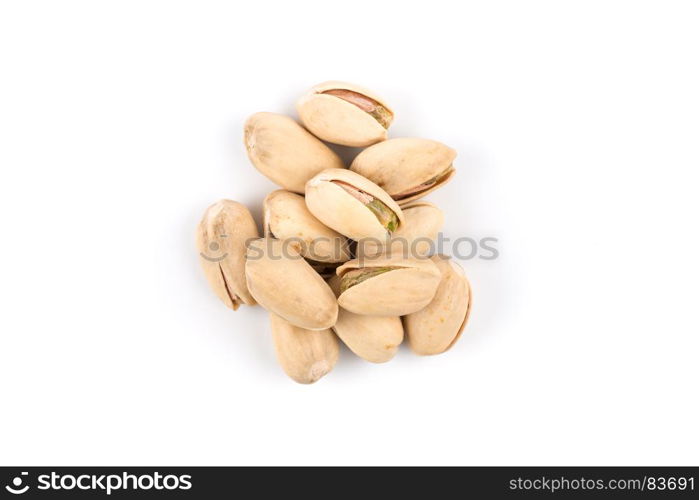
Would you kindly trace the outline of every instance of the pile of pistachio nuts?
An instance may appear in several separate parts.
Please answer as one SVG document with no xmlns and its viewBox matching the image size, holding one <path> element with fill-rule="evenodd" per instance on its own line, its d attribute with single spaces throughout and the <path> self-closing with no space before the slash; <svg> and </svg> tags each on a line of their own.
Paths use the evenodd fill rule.
<svg viewBox="0 0 699 500">
<path fill-rule="evenodd" d="M 337 80 L 317 84 L 296 103 L 301 124 L 286 115 L 264 112 L 251 115 L 244 125 L 244 144 L 251 163 L 264 175 L 283 189 L 271 192 L 263 202 L 263 237 L 248 208 L 237 202 L 224 199 L 208 207 L 197 229 L 197 245 L 202 267 L 213 290 L 229 309 L 259 304 L 269 312 L 272 336 L 279 362 L 288 376 L 300 383 L 313 383 L 332 370 L 339 357 L 339 338 L 356 355 L 375 364 L 392 360 L 405 336 L 413 352 L 422 355 L 440 354 L 455 344 L 468 320 L 472 291 L 461 267 L 447 256 L 431 253 L 445 219 L 438 206 L 420 199 L 443 185 L 454 176 L 455 150 L 437 141 L 418 138 L 387 138 L 395 114 L 384 100 L 366 88 Z M 325 142 L 344 146 L 365 147 L 348 166 Z"/>
</svg>

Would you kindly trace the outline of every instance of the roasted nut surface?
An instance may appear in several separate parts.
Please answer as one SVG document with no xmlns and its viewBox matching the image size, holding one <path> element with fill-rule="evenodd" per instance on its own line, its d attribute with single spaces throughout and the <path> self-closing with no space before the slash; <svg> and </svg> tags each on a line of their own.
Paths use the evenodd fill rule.
<svg viewBox="0 0 699 500">
<path fill-rule="evenodd" d="M 403 316 L 422 309 L 432 300 L 439 284 L 441 275 L 436 265 L 430 259 L 406 259 L 401 256 L 385 255 L 377 258 L 352 260 L 337 268 L 337 275 L 341 278 L 338 302 L 340 307 L 357 314 L 375 316 Z"/>
<path fill-rule="evenodd" d="M 386 139 L 388 129 L 393 119 L 393 113 L 381 98 L 369 90 L 347 82 L 331 81 L 316 85 L 297 102 L 297 111 L 304 126 L 316 136 L 331 143 L 359 147 L 367 146 Z"/>
<path fill-rule="evenodd" d="M 359 315 L 344 309 L 340 307 L 337 321 L 332 329 L 348 348 L 358 356 L 373 363 L 385 363 L 394 357 L 404 337 L 402 322 L 399 316 L 386 316 L 388 317 Z M 340 294 L 340 276 L 334 276 L 328 281 L 336 296 Z"/>
<path fill-rule="evenodd" d="M 372 238 L 382 242 L 387 241 L 391 233 L 399 228 L 404 221 L 402 211 L 398 205 L 387 193 L 370 181 L 360 175 L 345 169 L 328 169 L 311 178 L 306 185 L 306 204 L 310 212 L 325 225 L 354 240 L 360 240 L 364 238 Z"/>
<path fill-rule="evenodd" d="M 394 120 L 393 110 L 375 92 L 351 83 L 328 80 L 313 87 L 296 102 L 300 123 L 285 115 L 264 112 L 254 114 L 245 121 L 243 142 L 250 160 L 258 171 L 282 188 L 267 194 L 262 205 L 263 238 L 246 206 L 225 199 L 208 208 L 197 230 L 197 246 L 207 279 L 221 301 L 235 310 L 242 304 L 259 304 L 269 313 L 272 337 L 279 362 L 287 376 L 302 384 L 312 384 L 332 370 L 339 357 L 340 340 L 356 355 L 371 363 L 385 363 L 394 357 L 405 338 L 417 355 L 439 354 L 451 348 L 461 335 L 471 311 L 471 287 L 460 266 L 439 252 L 449 238 L 440 238 L 446 215 L 436 205 L 420 199 L 447 183 L 455 174 L 453 149 L 435 140 L 408 137 L 388 139 L 388 130 Z M 355 154 L 349 170 L 340 158 Z M 358 152 L 334 145 L 365 148 Z"/>
<path fill-rule="evenodd" d="M 451 179 L 455 172 L 453 165 L 456 153 L 452 148 L 433 140 L 414 138 L 395 138 L 374 145 L 366 149 L 356 156 L 350 167 L 351 170 L 367 178 L 382 188 L 401 205 L 420 198 L 442 186 Z"/>
<path fill-rule="evenodd" d="M 296 382 L 303 384 L 312 384 L 331 371 L 336 363 L 339 356 L 339 347 L 337 339 L 334 333 L 328 329 L 314 331 L 301 328 L 293 325 L 274 313 L 270 313 L 270 321 L 273 339 L 278 360 L 285 373 Z"/>
<path fill-rule="evenodd" d="M 245 277 L 246 242 L 259 237 L 257 226 L 248 209 L 242 204 L 229 200 L 222 200 L 207 208 L 197 228 L 196 239 L 200 262 L 209 283 L 216 294 L 228 307 L 237 310 L 240 304 L 254 305 L 255 301 L 247 288 Z"/>
<path fill-rule="evenodd" d="M 244 125 L 244 143 L 250 160 L 261 173 L 283 188 L 298 193 L 303 193 L 306 181 L 321 171 L 328 168 L 344 168 L 343 162 L 334 152 L 295 121 L 287 116 L 273 113 L 260 112 L 250 116 Z"/>
<path fill-rule="evenodd" d="M 332 267 L 333 271 L 335 267 L 328 264 L 345 262 L 351 258 L 348 241 L 346 237 L 327 227 L 311 214 L 307 207 L 303 196 L 285 190 L 278 190 L 269 194 L 263 202 L 264 224 L 265 235 L 278 239 L 292 242 L 302 255 L 315 267 Z"/>
<path fill-rule="evenodd" d="M 250 243 L 247 250 L 245 269 L 248 289 L 257 302 L 269 311 L 275 313 L 295 326 L 312 330 L 322 330 L 332 327 L 336 322 L 338 311 L 338 305 L 334 294 L 327 284 L 302 257 L 296 249 L 280 240 L 265 238 L 261 238 Z"/>
<path fill-rule="evenodd" d="M 470 312 L 471 300 L 471 292 L 469 283 L 461 267 L 451 259 L 442 255 L 436 255 L 431 259 L 439 269 L 442 276 L 439 286 L 433 299 L 424 309 L 408 315 L 403 318 L 405 330 L 411 349 L 418 354 L 425 355 L 439 354 L 451 348 L 459 338 L 466 324 Z"/>
<path fill-rule="evenodd" d="M 357 249 L 357 256 L 370 256 L 385 252 L 406 257 L 425 257 L 429 255 L 433 248 L 439 233 L 444 223 L 444 216 L 441 210 L 433 204 L 419 199 L 401 207 L 405 221 L 392 235 L 389 244 L 385 246 L 379 245 L 375 242 L 370 240 L 359 242 Z"/>
</svg>

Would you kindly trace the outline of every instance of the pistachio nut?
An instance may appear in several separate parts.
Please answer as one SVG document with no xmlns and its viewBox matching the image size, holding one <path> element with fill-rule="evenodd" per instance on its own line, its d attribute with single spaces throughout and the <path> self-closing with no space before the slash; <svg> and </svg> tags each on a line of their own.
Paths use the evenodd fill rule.
<svg viewBox="0 0 699 500">
<path fill-rule="evenodd" d="M 406 259 L 399 255 L 386 255 L 370 259 L 354 259 L 337 268 L 337 275 L 341 278 L 340 293 L 338 300 L 340 307 L 360 315 L 381 316 L 401 316 L 415 312 L 423 308 L 432 300 L 439 284 L 441 275 L 436 265 L 430 259 Z"/>
<path fill-rule="evenodd" d="M 274 312 L 295 326 L 312 330 L 321 330 L 329 328 L 334 325 L 337 318 L 338 308 L 336 298 L 327 284 L 302 257 L 296 249 L 283 241 L 269 238 L 260 238 L 249 243 L 246 256 L 245 271 L 248 289 L 257 302 L 270 312 Z"/>
<path fill-rule="evenodd" d="M 357 251 L 358 256 L 371 256 L 383 252 L 401 255 L 405 257 L 425 257 L 429 255 L 440 231 L 444 223 L 444 216 L 441 210 L 433 204 L 422 200 L 418 200 L 409 203 L 401 207 L 406 223 L 402 225 L 392 234 L 390 243 L 386 246 L 378 245 L 376 241 L 368 240 L 358 242 Z"/>
<path fill-rule="evenodd" d="M 385 140 L 387 136 L 387 130 L 393 119 L 393 113 L 383 100 L 371 91 L 351 83 L 336 81 L 328 81 L 315 86 L 297 102 L 297 109 L 301 121 L 308 130 L 318 137 L 329 142 L 348 146 L 363 147 Z"/>
<path fill-rule="evenodd" d="M 310 179 L 306 185 L 306 204 L 310 212 L 325 225 L 354 240 L 369 238 L 385 241 L 391 233 L 399 228 L 404 221 L 402 211 L 396 202 L 382 189 L 364 177 L 346 169 L 327 169 Z"/>
<path fill-rule="evenodd" d="M 196 244 L 199 251 L 199 259 L 209 284 L 220 299 L 230 308 L 236 311 L 241 304 L 254 305 L 255 301 L 246 286 L 245 271 L 246 242 L 259 237 L 257 226 L 248 209 L 242 204 L 229 200 L 221 200 L 207 208 L 197 228 L 196 235 Z"/>
<path fill-rule="evenodd" d="M 298 327 L 293 325 L 274 313 L 270 313 L 270 319 L 272 334 L 278 361 L 286 374 L 295 381 L 302 384 L 312 384 L 331 371 L 336 363 L 339 356 L 339 346 L 336 336 L 331 330 L 327 329 L 313 331 Z"/>
<path fill-rule="evenodd" d="M 361 152 L 352 163 L 350 169 L 371 180 L 383 189 L 401 205 L 422 197 L 448 182 L 455 172 L 453 161 L 457 155 L 455 150 L 437 141 L 417 138 L 395 138 L 374 145 Z"/>
<path fill-rule="evenodd" d="M 344 309 L 340 307 L 337 321 L 332 329 L 348 348 L 358 356 L 373 363 L 383 363 L 393 358 L 403 340 L 403 326 L 399 316 L 388 316 L 384 317 L 359 315 Z M 336 295 L 340 295 L 341 281 L 340 276 L 333 276 L 328 282 Z"/>
<path fill-rule="evenodd" d="M 405 330 L 409 344 L 415 353 L 423 355 L 430 355 L 442 353 L 452 347 L 460 336 L 467 322 L 471 307 L 472 296 L 470 286 L 462 268 L 455 262 L 448 257 L 441 255 L 435 255 L 431 259 L 440 270 L 442 278 L 434 298 L 426 307 L 403 318 Z"/>
<path fill-rule="evenodd" d="M 244 125 L 244 143 L 249 157 L 254 166 L 264 175 L 277 184 L 285 189 L 303 194 L 306 181 L 322 170 L 329 168 L 344 168 L 343 162 L 334 152 L 295 121 L 287 116 L 273 113 L 262 112 L 251 115 Z"/>
<path fill-rule="evenodd" d="M 333 275 L 338 262 L 345 262 L 351 258 L 349 243 L 346 237 L 340 234 L 324 225 L 309 212 L 303 196 L 285 190 L 278 190 L 269 194 L 265 199 L 263 205 L 265 236 L 283 240 L 290 241 L 315 269 L 332 268 Z"/>
</svg>

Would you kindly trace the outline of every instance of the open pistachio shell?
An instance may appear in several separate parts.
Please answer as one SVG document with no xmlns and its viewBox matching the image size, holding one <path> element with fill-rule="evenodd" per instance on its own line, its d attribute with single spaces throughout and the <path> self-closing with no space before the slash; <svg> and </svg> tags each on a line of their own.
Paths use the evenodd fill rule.
<svg viewBox="0 0 699 500">
<path fill-rule="evenodd" d="M 442 353 L 452 347 L 460 336 L 467 322 L 471 307 L 472 296 L 470 286 L 461 267 L 447 256 L 437 255 L 431 259 L 440 270 L 442 278 L 433 300 L 424 308 L 403 318 L 404 326 L 410 347 L 416 353 L 422 355 L 430 355 Z"/>
<path fill-rule="evenodd" d="M 381 316 L 401 316 L 415 312 L 423 308 L 432 300 L 439 284 L 441 275 L 436 265 L 430 259 L 408 259 L 395 255 L 385 255 L 369 259 L 356 259 L 348 262 L 338 268 L 337 274 L 341 279 L 341 293 L 337 299 L 340 307 L 360 315 Z"/>
<path fill-rule="evenodd" d="M 328 81 L 315 86 L 297 102 L 297 109 L 300 118 L 305 127 L 318 137 L 329 142 L 349 146 L 364 147 L 386 139 L 387 130 L 393 119 L 393 113 L 383 100 L 370 90 L 350 83 L 337 81 Z"/>
<path fill-rule="evenodd" d="M 274 312 L 295 326 L 312 330 L 320 330 L 329 328 L 335 324 L 338 312 L 338 305 L 334 294 L 327 284 L 301 256 L 295 248 L 280 240 L 263 238 L 251 242 L 248 246 L 245 268 L 248 289 L 257 302 L 270 312 Z"/>
<path fill-rule="evenodd" d="M 301 328 L 293 325 L 274 313 L 270 313 L 270 320 L 273 339 L 278 360 L 285 373 L 296 382 L 303 384 L 310 384 L 315 382 L 331 371 L 336 363 L 339 356 L 339 345 L 335 334 L 328 329 L 314 331 Z"/>
<path fill-rule="evenodd" d="M 310 179 L 306 185 L 305 201 L 310 212 L 325 225 L 350 238 L 356 240 L 371 238 L 381 241 L 386 241 L 391 232 L 399 228 L 404 221 L 402 211 L 396 202 L 384 191 L 372 182 L 358 174 L 345 169 L 327 169 Z"/>
<path fill-rule="evenodd" d="M 348 241 L 346 237 L 329 228 L 323 224 L 311 214 L 307 207 L 303 196 L 285 190 L 278 190 L 269 194 L 265 199 L 263 205 L 265 235 L 275 238 L 292 242 L 304 257 L 317 264 L 345 262 L 351 258 Z"/>
<path fill-rule="evenodd" d="M 358 315 L 340 307 L 337 321 L 332 329 L 348 348 L 358 356 L 373 363 L 383 363 L 393 358 L 403 340 L 403 327 L 400 317 L 396 316 L 383 317 Z M 336 296 L 340 294 L 340 276 L 334 276 L 328 281 Z"/>
<path fill-rule="evenodd" d="M 210 286 L 225 305 L 236 311 L 241 304 L 254 305 L 255 301 L 247 288 L 245 277 L 246 242 L 259 237 L 257 226 L 248 209 L 242 204 L 229 200 L 221 200 L 207 208 L 197 228 L 196 241 L 200 262 Z"/>
<path fill-rule="evenodd" d="M 422 197 L 447 183 L 455 173 L 453 163 L 457 151 L 437 141 L 417 138 L 395 138 L 374 145 L 364 150 L 352 162 L 350 169 L 369 179 L 383 189 L 401 205 Z"/>
<path fill-rule="evenodd" d="M 444 224 L 444 216 L 441 210 L 433 204 L 425 201 L 417 200 L 401 207 L 405 221 L 391 236 L 391 240 L 387 247 L 379 245 L 375 241 L 368 240 L 360 243 L 357 248 L 358 256 L 370 256 L 385 252 L 406 257 L 425 257 L 429 255 L 432 249 L 440 231 Z"/>
<path fill-rule="evenodd" d="M 288 116 L 272 113 L 263 112 L 250 115 L 244 126 L 244 143 L 249 157 L 254 166 L 264 175 L 277 184 L 285 189 L 303 194 L 306 181 L 322 170 L 329 168 L 345 168 L 342 160 L 328 147 Z"/>
</svg>

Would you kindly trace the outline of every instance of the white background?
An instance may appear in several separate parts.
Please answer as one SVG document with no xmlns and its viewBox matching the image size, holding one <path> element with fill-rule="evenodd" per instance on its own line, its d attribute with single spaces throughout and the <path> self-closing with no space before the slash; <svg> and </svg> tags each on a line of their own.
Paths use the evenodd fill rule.
<svg viewBox="0 0 699 500">
<path fill-rule="evenodd" d="M 311 2 L 3 2 L 0 11 L 0 301 L 0 463 L 9 464 L 561 464 L 698 464 L 699 239 L 697 235 L 699 147 L 699 19 L 695 2 L 389 2 Z M 197 261 L 193 232 L 205 207 L 224 196 L 248 204 L 259 221 L 260 201 L 274 186 L 251 167 L 242 147 L 242 121 L 255 111 L 293 112 L 293 102 L 308 87 L 327 78 L 354 81 L 380 92 L 397 111 L 392 136 L 427 136 L 457 148 L 457 176 L 448 186 L 430 196 L 447 214 L 446 236 L 498 237 L 499 260 L 463 262 L 475 293 L 473 317 L 461 341 L 445 355 L 420 359 L 404 347 L 390 364 L 372 365 L 344 351 L 334 371 L 312 387 L 290 382 L 276 364 L 265 312 L 260 308 L 226 309 L 208 288 Z"/>
</svg>

